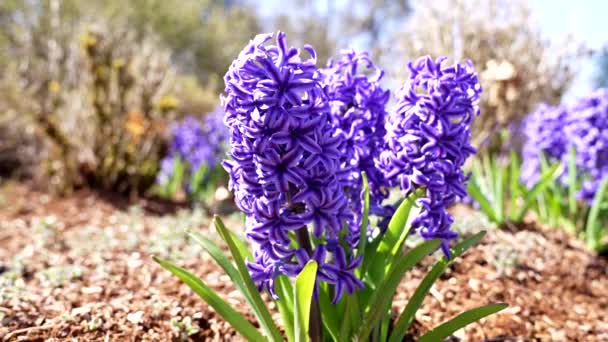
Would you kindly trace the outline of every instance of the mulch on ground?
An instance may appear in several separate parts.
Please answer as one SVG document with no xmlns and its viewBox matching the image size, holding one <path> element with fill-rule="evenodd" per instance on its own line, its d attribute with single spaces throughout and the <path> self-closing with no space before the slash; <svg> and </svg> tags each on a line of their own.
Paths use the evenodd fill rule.
<svg viewBox="0 0 608 342">
<path fill-rule="evenodd" d="M 212 238 L 218 238 L 209 226 L 209 216 L 204 210 L 184 211 L 163 215 L 153 203 L 141 202 L 131 207 L 120 199 L 83 191 L 62 199 L 56 199 L 20 184 L 3 187 L 0 193 L 0 341 L 82 340 L 93 341 L 163 341 L 167 340 L 226 341 L 239 340 L 232 329 L 188 289 L 151 259 L 152 254 L 173 260 L 201 277 L 243 313 L 247 313 L 246 303 L 230 283 L 228 278 L 183 232 L 184 228 L 199 229 Z M 608 341 L 608 261 L 588 252 L 578 243 L 559 231 L 543 230 L 530 226 L 514 232 L 491 229 L 482 243 L 458 259 L 434 287 L 418 314 L 412 332 L 415 336 L 467 309 L 493 302 L 504 302 L 510 305 L 508 309 L 456 333 L 454 339 L 472 341 Z M 402 283 L 393 306 L 395 314 L 401 309 L 431 264 L 430 256 L 426 263 L 409 273 Z M 474 213 L 466 210 L 459 212 L 471 232 L 485 227 Z M 230 227 L 242 226 L 239 216 L 226 218 Z"/>
</svg>

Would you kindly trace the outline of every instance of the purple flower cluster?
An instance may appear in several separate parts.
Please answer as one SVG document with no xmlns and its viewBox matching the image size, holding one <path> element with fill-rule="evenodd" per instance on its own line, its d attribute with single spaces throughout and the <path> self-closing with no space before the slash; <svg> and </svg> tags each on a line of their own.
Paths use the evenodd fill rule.
<svg viewBox="0 0 608 342">
<path fill-rule="evenodd" d="M 184 163 L 188 171 L 192 174 L 198 171 L 202 165 L 210 169 L 214 168 L 225 155 L 228 137 L 228 133 L 222 121 L 223 113 L 219 108 L 214 111 L 207 114 L 203 122 L 202 122 L 191 116 L 187 117 L 180 122 L 175 123 L 171 129 L 171 142 L 168 155 L 161 162 L 161 168 L 157 178 L 157 182 L 162 185 L 167 183 L 172 176 L 175 168 L 175 163 L 178 158 Z"/>
<path fill-rule="evenodd" d="M 390 206 L 383 207 L 381 202 L 388 197 L 388 185 L 383 174 L 376 166 L 374 160 L 379 156 L 386 131 L 385 127 L 386 107 L 391 92 L 382 88 L 380 84 L 384 71 L 374 65 L 367 52 L 349 50 L 343 52 L 339 59 L 330 61 L 327 67 L 321 71 L 324 76 L 323 82 L 330 102 L 331 116 L 337 133 L 344 138 L 345 143 L 343 151 L 342 169 L 349 173 L 345 187 L 354 213 L 362 213 L 362 181 L 360 176 L 363 171 L 367 174 L 370 190 L 370 213 L 386 220 L 391 216 L 394 210 Z M 353 234 L 353 243 L 359 238 L 359 234 Z M 351 225 L 358 226 L 358 220 Z"/>
<path fill-rule="evenodd" d="M 260 289 L 265 289 L 275 296 L 274 281 L 278 275 L 296 276 L 308 260 L 315 259 L 319 265 L 317 279 L 335 286 L 334 302 L 340 299 L 344 291 L 351 293 L 364 285 L 354 275 L 354 269 L 362 262 L 342 246 L 340 237 L 346 229 L 344 223 L 353 219 L 344 190 L 349 174 L 342 171 L 344 138 L 336 132 L 331 119 L 329 102 L 321 81 L 323 77 L 317 69 L 315 51 L 311 46 L 304 46 L 311 58 L 301 59 L 299 50 L 287 45 L 285 34 L 280 32 L 276 34 L 276 45 L 269 44 L 274 34 L 259 34 L 249 43 L 232 64 L 224 78 L 226 87 L 222 101 L 226 114 L 223 122 L 230 128 L 231 149 L 228 154 L 233 159 L 224 161 L 224 166 L 230 176 L 230 187 L 234 192 L 237 205 L 247 216 L 247 235 L 254 248 L 254 260 L 247 263 L 252 277 Z M 312 226 L 312 234 L 317 243 L 313 252 L 310 247 L 307 225 Z M 292 242 L 292 237 L 297 239 L 297 244 Z"/>
<path fill-rule="evenodd" d="M 445 254 L 449 256 L 449 241 L 456 238 L 457 234 L 450 229 L 453 219 L 446 209 L 458 199 L 466 197 L 466 182 L 468 178 L 462 171 L 462 167 L 467 158 L 476 151 L 470 144 L 471 124 L 474 117 L 479 114 L 478 102 L 481 88 L 472 63 L 447 65 L 444 57 L 434 60 L 427 56 L 408 64 L 410 74 L 408 79 L 397 95 L 398 100 L 395 110 L 389 114 L 384 148 L 377 161 L 377 165 L 384 173 L 390 185 L 399 185 L 406 195 L 420 189 L 425 193 L 416 201 L 422 208 L 421 213 L 413 221 L 413 228 L 425 239 L 443 238 L 441 247 Z"/>
<path fill-rule="evenodd" d="M 531 185 L 538 179 L 540 171 L 540 157 L 541 153 L 551 162 L 560 162 L 567 166 L 569 155 L 569 151 L 572 147 L 576 152 L 576 159 L 577 173 L 581 175 L 582 187 L 578 197 L 587 202 L 591 202 L 599 185 L 603 178 L 608 177 L 608 89 L 599 89 L 588 96 L 578 99 L 574 104 L 567 106 L 550 107 L 545 105 L 540 106 L 538 110 L 530 114 L 526 120 L 525 129 L 526 140 L 523 152 L 524 158 L 522 178 L 526 184 Z M 566 185 L 567 169 L 559 179 Z"/>
<path fill-rule="evenodd" d="M 567 145 L 568 143 L 564 134 L 564 126 L 568 119 L 568 111 L 566 106 L 559 106 L 553 107 L 545 104 L 541 104 L 536 111 L 529 114 L 524 123 L 523 128 L 523 133 L 525 141 L 522 150 L 523 158 L 521 178 L 526 186 L 530 188 L 536 183 L 540 175 L 541 165 L 541 153 L 550 161 L 560 161 L 567 156 L 568 150 Z"/>
</svg>

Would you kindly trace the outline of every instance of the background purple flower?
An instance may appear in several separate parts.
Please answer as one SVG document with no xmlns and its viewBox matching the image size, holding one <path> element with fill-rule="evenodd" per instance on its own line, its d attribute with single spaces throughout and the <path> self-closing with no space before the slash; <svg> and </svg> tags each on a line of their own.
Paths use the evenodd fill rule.
<svg viewBox="0 0 608 342">
<path fill-rule="evenodd" d="M 568 166 L 569 151 L 572 147 L 576 152 L 576 160 L 577 172 L 582 183 L 582 188 L 579 192 L 579 197 L 585 201 L 591 202 L 602 179 L 608 176 L 608 89 L 600 89 L 587 96 L 579 99 L 573 104 L 569 106 L 564 105 L 553 107 L 542 105 L 526 119 L 525 129 L 526 137 L 523 152 L 524 159 L 523 164 L 522 179 L 529 187 L 538 179 L 541 167 L 540 158 L 542 153 L 549 162 L 561 162 L 564 166 Z M 559 176 L 562 184 L 567 186 L 567 169 Z"/>
<path fill-rule="evenodd" d="M 560 161 L 568 153 L 567 144 L 568 144 L 564 129 L 565 125 L 568 120 L 568 112 L 565 106 L 552 107 L 544 104 L 541 104 L 536 111 L 530 114 L 525 121 L 524 128 L 525 142 L 522 151 L 523 156 L 522 171 L 522 179 L 527 186 L 531 187 L 537 182 L 540 175 L 541 163 L 541 153 L 550 161 Z"/>
<path fill-rule="evenodd" d="M 407 64 L 410 74 L 408 79 L 397 95 L 396 109 L 389 114 L 384 149 L 377 160 L 377 165 L 384 173 L 390 185 L 399 185 L 407 196 L 418 189 L 424 189 L 424 195 L 417 202 L 422 208 L 420 215 L 412 223 L 415 230 L 425 239 L 443 238 L 442 248 L 445 254 L 449 256 L 449 241 L 456 238 L 457 234 L 450 229 L 453 219 L 446 209 L 458 199 L 466 197 L 466 184 L 467 178 L 462 171 L 462 167 L 467 158 L 476 151 L 470 144 L 471 124 L 474 117 L 479 114 L 478 104 L 481 87 L 471 62 L 464 64 L 445 65 L 445 56 L 434 60 L 427 56 Z"/>
<path fill-rule="evenodd" d="M 157 178 L 157 182 L 162 185 L 166 184 L 171 178 L 175 170 L 175 162 L 179 159 L 184 165 L 187 176 L 191 176 L 203 166 L 210 170 L 215 168 L 223 158 L 225 154 L 227 146 L 228 132 L 222 121 L 223 113 L 219 107 L 215 111 L 208 113 L 202 122 L 192 116 L 188 116 L 181 121 L 172 125 L 171 132 L 171 141 L 168 154 L 161 162 L 161 167 Z M 186 181 L 184 187 L 187 189 L 193 185 Z"/>
</svg>

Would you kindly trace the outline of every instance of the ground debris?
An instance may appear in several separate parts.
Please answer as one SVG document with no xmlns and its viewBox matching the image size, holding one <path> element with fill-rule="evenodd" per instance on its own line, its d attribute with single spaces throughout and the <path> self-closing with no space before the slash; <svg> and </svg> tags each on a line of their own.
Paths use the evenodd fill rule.
<svg viewBox="0 0 608 342">
<path fill-rule="evenodd" d="M 139 206 L 116 206 L 114 201 L 90 192 L 78 192 L 68 198 L 53 200 L 22 185 L 13 186 L 5 198 L 20 198 L 0 208 L 0 341 L 30 340 L 145 341 L 239 341 L 233 329 L 185 286 L 152 261 L 151 254 L 171 259 L 201 277 L 255 324 L 243 298 L 230 283 L 223 272 L 183 232 L 185 228 L 200 230 L 212 239 L 218 237 L 210 228 L 208 214 L 191 211 L 162 216 L 149 214 Z M 584 250 L 560 232 L 528 229 L 512 232 L 491 229 L 481 244 L 460 258 L 433 287 L 416 317 L 411 333 L 415 336 L 467 309 L 494 302 L 504 302 L 510 305 L 506 310 L 458 332 L 453 338 L 468 341 L 608 341 L 608 261 Z M 396 315 L 401 311 L 433 260 L 430 256 L 424 264 L 410 272 L 401 284 L 393 306 Z M 241 226 L 238 216 L 233 219 L 232 226 Z"/>
</svg>

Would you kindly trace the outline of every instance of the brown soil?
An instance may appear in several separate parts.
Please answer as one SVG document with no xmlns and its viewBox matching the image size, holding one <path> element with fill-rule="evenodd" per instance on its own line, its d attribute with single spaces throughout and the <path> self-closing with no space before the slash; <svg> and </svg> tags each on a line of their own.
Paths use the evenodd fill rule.
<svg viewBox="0 0 608 342">
<path fill-rule="evenodd" d="M 157 214 L 173 206 L 159 207 L 153 203 L 141 202 L 135 208 L 122 199 L 82 191 L 64 199 L 54 199 L 21 185 L 5 185 L 0 193 L 0 341 L 81 340 L 126 341 L 136 340 L 157 341 L 189 339 L 200 341 L 239 340 L 234 331 L 185 286 L 151 260 L 153 254 L 171 259 L 192 270 L 243 312 L 247 313 L 245 302 L 210 258 L 183 235 L 183 228 L 199 229 L 216 239 L 205 212 L 180 211 L 163 217 Z M 412 333 L 416 335 L 464 310 L 493 302 L 506 302 L 511 306 L 501 313 L 458 332 L 454 338 L 471 341 L 608 341 L 608 261 L 586 251 L 577 243 L 558 231 L 540 231 L 533 227 L 513 232 L 492 229 L 480 245 L 461 257 L 433 288 L 417 318 Z M 397 313 L 425 274 L 428 264 L 413 270 L 402 283 L 393 307 Z M 240 218 L 236 215 L 226 218 L 230 227 L 240 226 Z M 459 211 L 466 220 L 475 217 L 474 212 Z M 153 214 L 148 211 L 149 207 L 157 208 Z M 479 224 L 469 225 L 474 232 Z"/>
</svg>

